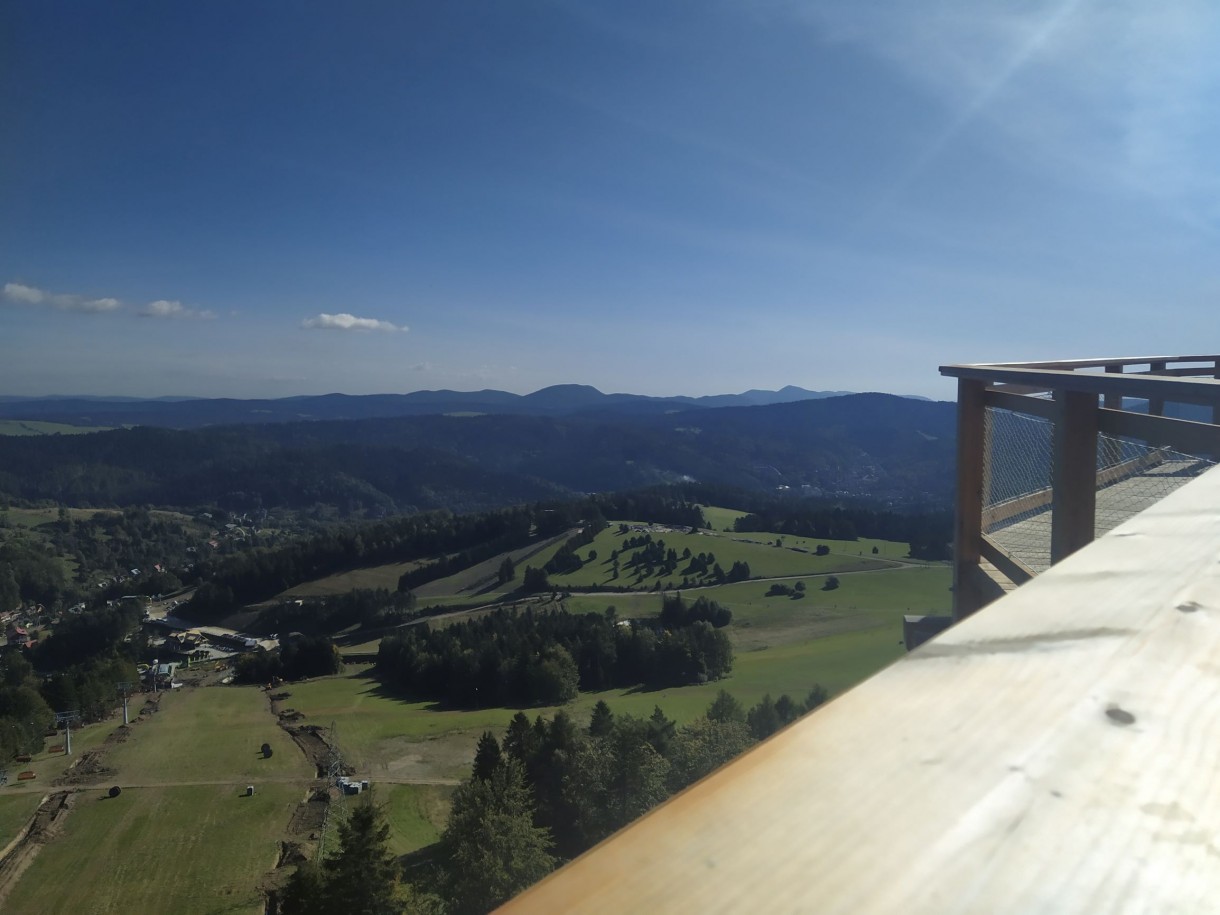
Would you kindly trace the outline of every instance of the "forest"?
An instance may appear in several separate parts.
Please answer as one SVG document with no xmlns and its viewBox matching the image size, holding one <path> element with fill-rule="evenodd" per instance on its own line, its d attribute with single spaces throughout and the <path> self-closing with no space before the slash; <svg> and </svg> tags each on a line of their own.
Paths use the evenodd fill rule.
<svg viewBox="0 0 1220 915">
<path fill-rule="evenodd" d="M 376 671 L 382 682 L 409 693 L 462 708 L 561 704 L 575 697 L 578 691 L 593 691 L 641 684 L 650 689 L 723 679 L 732 669 L 732 648 L 727 636 L 698 613 L 692 616 L 683 609 L 671 609 L 668 621 L 655 626 L 651 621 L 619 620 L 614 612 L 580 614 L 505 610 L 442 627 L 414 626 L 381 640 Z M 706 611 L 727 625 L 726 612 Z"/>
</svg>

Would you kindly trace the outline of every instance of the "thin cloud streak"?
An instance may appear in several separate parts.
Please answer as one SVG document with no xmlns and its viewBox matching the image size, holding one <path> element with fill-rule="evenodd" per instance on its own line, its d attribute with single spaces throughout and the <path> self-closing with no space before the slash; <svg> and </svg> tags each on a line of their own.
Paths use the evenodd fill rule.
<svg viewBox="0 0 1220 915">
<path fill-rule="evenodd" d="M 180 319 L 189 319 L 210 320 L 215 318 L 215 313 L 209 310 L 191 308 L 178 301 L 162 300 L 157 300 L 150 303 L 138 313 L 142 317 Z"/>
<path fill-rule="evenodd" d="M 322 313 L 302 321 L 302 328 L 310 329 L 368 332 L 405 333 L 409 329 L 404 325 L 396 325 L 387 321 L 364 317 L 358 317 L 349 313 L 328 314 Z"/>
<path fill-rule="evenodd" d="M 121 306 L 120 301 L 111 297 L 90 299 L 79 295 L 51 293 L 36 287 L 11 282 L 4 285 L 3 298 L 16 304 L 38 307 L 50 307 L 61 311 L 98 314 L 117 311 Z"/>
</svg>

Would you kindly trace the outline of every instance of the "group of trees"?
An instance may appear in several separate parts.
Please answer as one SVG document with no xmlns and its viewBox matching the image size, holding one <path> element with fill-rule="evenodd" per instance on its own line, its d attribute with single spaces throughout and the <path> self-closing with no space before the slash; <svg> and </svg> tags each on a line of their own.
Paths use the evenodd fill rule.
<svg viewBox="0 0 1220 915">
<path fill-rule="evenodd" d="M 280 601 L 260 612 L 251 629 L 258 632 L 271 633 L 286 633 L 294 631 L 315 635 L 328 634 L 354 626 L 368 628 L 389 627 L 413 618 L 417 601 L 412 592 L 392 592 L 382 589 L 358 589 L 334 595 Z"/>
<path fill-rule="evenodd" d="M 591 517 L 584 520 L 581 529 L 565 541 L 543 568 L 547 574 L 564 574 L 577 571 L 583 566 L 584 562 L 576 552 L 583 547 L 590 545 L 598 534 L 608 526 L 598 507 L 594 504 L 591 508 Z M 596 558 L 595 553 L 589 558 Z"/>
<path fill-rule="evenodd" d="M 772 532 L 794 536 L 852 541 L 864 537 L 910 543 L 911 557 L 932 560 L 949 558 L 951 554 L 952 532 L 952 512 L 938 511 L 915 514 L 904 514 L 861 507 L 829 506 L 807 501 L 797 502 L 786 501 L 753 508 L 749 513 L 735 520 L 733 529 L 739 532 Z"/>
<path fill-rule="evenodd" d="M 343 666 L 340 654 L 329 638 L 323 635 L 301 635 L 281 638 L 279 650 L 242 653 L 235 663 L 235 678 L 242 683 L 269 683 L 274 676 L 284 680 L 296 680 L 308 677 L 323 676 L 340 672 Z"/>
<path fill-rule="evenodd" d="M 408 912 L 436 915 L 483 915 L 580 853 L 825 700 L 826 692 L 816 685 L 804 704 L 783 696 L 773 703 L 769 696 L 748 710 L 723 690 L 702 717 L 680 728 L 657 707 L 648 719 L 614 714 L 605 702 L 598 702 L 585 728 L 562 710 L 549 719 L 517 713 L 500 739 L 486 731 L 479 742 L 470 778 L 456 789 L 442 837 L 427 857 L 430 865 L 414 870 L 409 886 L 401 885 L 401 867 L 389 849 L 389 826 L 382 811 L 367 794 L 338 825 L 335 849 L 323 859 L 300 865 L 276 898 L 280 915 L 404 915 Z"/>
<path fill-rule="evenodd" d="M 650 687 L 681 685 L 722 678 L 731 671 L 732 652 L 728 637 L 706 620 L 710 617 L 727 622 L 727 611 L 704 602 L 691 616 L 678 599 L 681 610 L 671 609 L 671 624 L 659 630 L 638 621 L 620 623 L 612 612 L 582 614 L 505 610 L 442 628 L 413 627 L 381 641 L 377 668 L 379 677 L 396 687 L 460 707 L 554 704 L 573 698 L 578 690 L 595 690 L 644 684 Z"/>
<path fill-rule="evenodd" d="M 35 676 L 32 666 L 20 651 L 0 651 L 0 760 L 7 760 L 18 754 L 39 752 L 43 747 L 45 730 L 54 719 L 54 711 L 40 692 L 41 679 Z"/>
<path fill-rule="evenodd" d="M 116 706 L 117 684 L 138 680 L 135 662 L 140 648 L 139 640 L 127 641 L 138 622 L 138 612 L 131 608 L 103 608 L 96 612 L 66 617 L 56 627 L 55 632 L 26 653 L 13 647 L 0 652 L 0 760 L 16 754 L 38 752 L 43 747 L 44 735 L 56 712 L 75 710 L 86 723 L 108 716 Z"/>
<path fill-rule="evenodd" d="M 336 850 L 321 861 L 309 862 L 298 867 L 278 897 L 279 915 L 334 915 L 341 912 L 350 915 L 399 915 L 405 911 L 398 890 L 400 868 L 397 858 L 389 849 L 390 826 L 370 795 L 365 795 L 359 804 L 354 805 L 349 816 L 338 821 Z"/>
<path fill-rule="evenodd" d="M 731 622 L 732 611 L 701 594 L 692 604 L 687 604 L 680 591 L 663 596 L 660 622 L 663 627 L 673 629 L 691 625 L 699 621 L 705 621 L 720 629 Z"/>
<path fill-rule="evenodd" d="M 160 565 L 167 569 L 181 569 L 193 561 L 192 549 L 202 540 L 200 529 L 191 531 L 183 521 L 155 514 L 145 507 L 133 506 L 114 512 L 96 512 L 90 517 L 74 517 L 62 507 L 56 521 L 42 526 L 58 555 L 74 558 L 78 571 L 78 578 L 83 584 L 94 572 L 108 575 L 125 574 L 134 567 L 143 570 L 139 578 L 123 584 L 121 593 L 153 594 L 171 592 L 182 585 L 173 572 L 157 572 L 155 566 Z"/>
<path fill-rule="evenodd" d="M 680 728 L 657 707 L 648 719 L 614 714 L 606 703 L 599 701 L 586 728 L 561 710 L 549 720 L 517 713 L 500 740 L 488 731 L 480 739 L 471 777 L 455 792 L 449 820 L 440 843 L 437 870 L 423 879 L 419 888 L 445 900 L 449 915 L 473 915 L 490 910 L 542 877 L 557 864 L 580 853 L 825 700 L 826 692 L 816 686 L 804 703 L 785 696 L 774 702 L 769 696 L 748 710 L 723 690 L 702 717 Z"/>
<path fill-rule="evenodd" d="M 23 602 L 44 604 L 48 608 L 57 605 L 69 589 L 61 564 L 56 561 L 54 550 L 24 539 L 11 538 L 0 540 L 0 612 L 7 612 L 15 609 Z"/>
</svg>

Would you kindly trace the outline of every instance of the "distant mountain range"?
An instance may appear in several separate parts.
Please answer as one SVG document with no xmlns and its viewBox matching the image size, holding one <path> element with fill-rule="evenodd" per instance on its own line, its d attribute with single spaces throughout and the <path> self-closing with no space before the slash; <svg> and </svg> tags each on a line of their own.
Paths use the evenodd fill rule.
<svg viewBox="0 0 1220 915">
<path fill-rule="evenodd" d="M 0 395 L 0 419 L 33 420 L 92 426 L 121 426 L 140 425 L 185 429 L 216 425 L 279 423 L 307 421 L 346 420 L 453 414 L 564 416 L 584 414 L 653 415 L 700 409 L 770 405 L 844 396 L 850 392 L 809 390 L 789 385 L 777 391 L 752 390 L 741 393 L 691 397 L 656 397 L 619 393 L 606 395 L 590 385 L 554 385 L 524 396 L 492 389 L 465 393 L 451 390 L 421 391 L 405 394 L 357 395 L 334 394 L 267 399 L 189 398 L 57 397 L 22 398 Z"/>
<path fill-rule="evenodd" d="M 812 395 L 806 398 L 754 406 L 713 406 L 601 393 L 581 386 L 562 386 L 523 397 L 494 391 L 453 397 L 453 392 L 429 392 L 390 398 L 300 398 L 283 401 L 194 401 L 183 403 L 90 404 L 91 414 L 41 413 L 40 418 L 114 425 L 152 414 L 159 422 L 87 435 L 0 436 L 0 496 L 81 505 L 220 505 L 231 508 L 337 506 L 350 515 L 442 508 L 469 510 L 588 492 L 633 489 L 658 483 L 696 482 L 834 498 L 867 497 L 902 505 L 947 505 L 953 485 L 955 406 L 877 393 L 824 397 L 790 388 L 770 396 Z M 427 414 L 287 422 L 288 403 L 304 404 L 317 417 L 327 406 L 339 411 L 387 409 L 407 401 Z M 245 423 L 186 429 L 151 428 L 228 417 L 240 409 Z M 205 412 L 166 414 L 155 411 L 193 408 Z M 253 403 L 269 404 L 267 413 L 252 413 Z M 121 413 L 130 406 L 150 413 Z"/>
</svg>

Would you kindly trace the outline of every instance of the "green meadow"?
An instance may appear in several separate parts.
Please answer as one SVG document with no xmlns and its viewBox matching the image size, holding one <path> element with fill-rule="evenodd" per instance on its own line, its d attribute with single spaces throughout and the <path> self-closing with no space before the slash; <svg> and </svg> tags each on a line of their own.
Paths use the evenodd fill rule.
<svg viewBox="0 0 1220 915">
<path fill-rule="evenodd" d="M 242 797 L 236 785 L 207 785 L 129 789 L 110 799 L 102 787 L 80 792 L 58 838 L 44 846 L 12 891 L 5 910 L 45 914 L 86 912 L 96 915 L 130 915 L 134 913 L 175 913 L 179 915 L 251 915 L 265 911 L 259 880 L 277 864 L 280 839 L 297 803 L 304 798 L 304 787 L 288 784 L 260 785 L 253 797 Z"/>
</svg>

